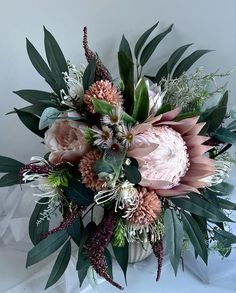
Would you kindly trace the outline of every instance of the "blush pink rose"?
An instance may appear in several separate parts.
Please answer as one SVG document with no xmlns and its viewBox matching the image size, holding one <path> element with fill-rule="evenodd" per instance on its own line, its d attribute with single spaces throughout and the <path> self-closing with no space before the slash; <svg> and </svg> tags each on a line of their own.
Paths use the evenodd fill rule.
<svg viewBox="0 0 236 293">
<path fill-rule="evenodd" d="M 49 161 L 54 164 L 65 162 L 75 163 L 79 162 L 82 156 L 88 151 L 89 147 L 83 135 L 83 131 L 87 126 L 86 124 L 78 121 L 67 120 L 57 119 L 53 124 L 45 133 L 44 141 L 46 146 L 48 147 L 51 152 L 49 156 Z"/>
</svg>

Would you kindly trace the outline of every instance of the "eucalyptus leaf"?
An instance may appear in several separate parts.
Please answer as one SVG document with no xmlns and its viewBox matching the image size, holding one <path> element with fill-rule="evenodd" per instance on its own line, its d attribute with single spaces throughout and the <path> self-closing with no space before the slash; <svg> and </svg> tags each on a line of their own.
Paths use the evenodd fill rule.
<svg viewBox="0 0 236 293">
<path fill-rule="evenodd" d="M 24 166 L 24 164 L 18 161 L 8 157 L 2 156 L 0 156 L 0 173 L 17 173 L 18 175 L 20 168 Z"/>
<path fill-rule="evenodd" d="M 175 51 L 170 57 L 167 63 L 167 70 L 170 75 L 173 69 L 180 59 L 184 53 L 192 44 L 188 44 L 183 46 L 182 46 Z"/>
<path fill-rule="evenodd" d="M 39 125 L 39 130 L 41 130 L 47 127 L 50 127 L 56 119 L 57 119 L 61 112 L 57 109 L 52 107 L 47 107 L 43 112 L 40 118 Z"/>
<path fill-rule="evenodd" d="M 47 109 L 47 105 L 35 104 L 36 105 L 32 105 L 24 107 L 19 109 L 21 111 L 27 112 L 38 116 L 42 116 L 41 115 L 45 109 L 46 107 Z M 6 115 L 13 114 L 17 113 L 15 111 L 11 111 L 7 113 L 6 114 Z"/>
<path fill-rule="evenodd" d="M 126 276 L 127 272 L 129 253 L 129 245 L 127 241 L 126 241 L 124 246 L 123 247 L 119 247 L 112 245 L 113 251 L 116 259 L 123 272 L 126 284 L 127 284 L 127 280 Z"/>
<path fill-rule="evenodd" d="M 168 74 L 167 66 L 167 62 L 163 64 L 156 74 L 154 79 L 154 83 L 160 84 L 160 82 L 162 79 L 163 78 L 167 78 Z"/>
<path fill-rule="evenodd" d="M 35 68 L 38 72 L 46 81 L 57 94 L 60 95 L 60 89 L 57 85 L 53 74 L 44 60 L 32 44 L 27 38 L 26 40 L 27 50 L 29 58 L 30 58 L 31 62 Z"/>
<path fill-rule="evenodd" d="M 206 121 L 207 123 L 207 132 L 210 133 L 216 130 L 222 123 L 225 117 L 227 109 L 228 97 L 228 91 L 226 91 L 216 106 L 207 110 L 201 114 L 200 121 Z"/>
<path fill-rule="evenodd" d="M 23 90 L 16 91 L 12 92 L 14 93 L 20 97 L 24 100 L 32 104 L 34 104 L 38 102 L 40 100 L 44 100 L 49 101 L 53 98 L 55 98 L 52 93 L 43 91 L 29 89 L 25 89 Z"/>
<path fill-rule="evenodd" d="M 230 195 L 233 191 L 234 190 L 234 186 L 233 185 L 226 182 L 222 182 L 216 185 L 211 186 L 208 191 L 213 191 L 211 190 L 215 191 L 216 195 L 219 196 L 226 196 Z"/>
<path fill-rule="evenodd" d="M 80 182 L 77 180 L 73 179 L 69 179 L 69 181 L 68 186 L 64 188 L 65 193 L 68 198 L 74 203 L 78 205 L 87 206 L 89 206 L 92 202 L 93 204 L 94 196 L 94 192 L 90 189 L 86 187 Z"/>
<path fill-rule="evenodd" d="M 152 32 L 157 26 L 159 23 L 159 21 L 155 24 L 141 35 L 137 42 L 135 46 L 134 52 L 136 60 L 137 58 L 138 60 L 138 57 L 140 53 L 140 52 L 148 38 Z"/>
<path fill-rule="evenodd" d="M 218 199 L 219 205 L 222 209 L 231 210 L 236 210 L 236 203 L 232 202 L 231 201 L 220 198 Z"/>
<path fill-rule="evenodd" d="M 165 237 L 167 246 L 167 250 L 169 255 L 170 261 L 175 272 L 176 275 L 177 273 L 178 266 L 181 256 L 181 254 L 183 242 L 183 228 L 182 224 L 178 218 L 175 211 L 174 210 L 166 209 L 164 216 Z"/>
<path fill-rule="evenodd" d="M 144 66 L 154 52 L 159 43 L 162 41 L 167 34 L 171 32 L 173 25 L 173 23 L 168 29 L 163 32 L 162 33 L 158 35 L 154 38 L 146 45 L 141 54 L 140 58 L 140 62 L 141 66 Z"/>
<path fill-rule="evenodd" d="M 132 165 L 127 165 L 129 166 L 125 166 L 124 169 L 125 174 L 128 181 L 134 184 L 138 184 L 141 180 L 142 178 L 140 173 L 137 167 Z"/>
<path fill-rule="evenodd" d="M 115 107 L 108 103 L 102 100 L 99 100 L 95 98 L 93 98 L 92 101 L 94 108 L 95 112 L 99 114 L 104 116 L 105 115 L 110 115 L 115 108 Z M 126 122 L 130 124 L 133 124 L 137 121 L 125 112 L 122 112 L 122 119 Z"/>
<path fill-rule="evenodd" d="M 235 146 L 236 146 L 236 134 L 225 128 L 220 128 L 218 129 L 214 132 L 213 137 L 217 139 L 222 142 L 231 144 Z"/>
<path fill-rule="evenodd" d="M 94 59 L 92 59 L 89 63 L 84 72 L 83 77 L 83 85 L 84 91 L 88 90 L 89 86 L 93 84 L 94 83 L 96 68 L 96 60 Z"/>
<path fill-rule="evenodd" d="M 69 235 L 66 230 L 63 230 L 56 233 L 50 235 L 46 238 L 44 239 L 40 242 L 28 252 L 26 266 L 27 268 L 32 265 L 39 262 L 53 253 L 60 247 L 64 244 L 67 239 L 68 239 Z"/>
<path fill-rule="evenodd" d="M 236 235 L 235 235 L 230 232 L 224 230 L 216 229 L 214 231 L 214 237 L 221 242 L 222 242 L 229 245 L 232 244 L 236 243 Z"/>
<path fill-rule="evenodd" d="M 131 113 L 133 108 L 134 94 L 134 64 L 132 60 L 127 56 L 125 52 L 119 50 L 118 55 L 119 72 L 124 86 L 123 95 L 125 97 L 124 101 L 124 105 L 125 111 L 129 114 Z"/>
<path fill-rule="evenodd" d="M 120 53 L 121 51 L 125 53 L 128 58 L 133 62 L 132 54 L 131 51 L 130 46 L 127 40 L 123 34 L 119 49 Z"/>
<path fill-rule="evenodd" d="M 140 79 L 135 89 L 134 96 L 134 104 L 132 116 L 134 119 L 140 122 L 144 122 L 147 119 L 149 110 L 149 99 L 148 90 L 144 79 Z"/>
<path fill-rule="evenodd" d="M 5 187 L 14 185 L 19 184 L 20 184 L 19 177 L 18 173 L 14 173 L 16 172 L 12 173 L 8 173 L 4 175 L 0 178 L 0 187 Z"/>
<path fill-rule="evenodd" d="M 229 130 L 236 130 L 236 120 L 233 121 L 227 125 L 229 126 L 225 127 Z"/>
<path fill-rule="evenodd" d="M 42 217 L 43 211 L 47 209 L 48 205 L 47 203 L 49 199 L 47 197 L 39 200 L 35 207 L 33 212 L 30 218 L 29 225 L 29 235 L 31 240 L 34 245 L 36 245 L 41 241 L 44 234 L 44 233 L 48 232 L 49 228 L 49 221 L 46 219 L 45 219 L 38 224 L 38 220 Z"/>
<path fill-rule="evenodd" d="M 76 268 L 77 272 L 78 270 L 78 275 L 80 283 L 80 287 L 81 287 L 86 276 L 89 268 L 90 266 L 89 260 L 87 256 L 83 253 L 84 254 L 79 254 L 77 263 Z"/>
<path fill-rule="evenodd" d="M 36 116 L 28 112 L 22 111 L 18 109 L 14 108 L 19 118 L 24 125 L 35 134 L 43 138 L 44 138 L 44 135 L 45 131 L 41 130 L 39 130 L 39 121 L 40 119 Z"/>
<path fill-rule="evenodd" d="M 67 229 L 67 231 L 73 240 L 77 245 L 78 246 L 80 245 L 80 241 L 82 233 L 83 225 L 81 218 L 78 219 L 71 224 Z"/>
<path fill-rule="evenodd" d="M 64 245 L 59 254 L 53 267 L 46 285 L 45 290 L 55 284 L 61 277 L 64 273 L 69 263 L 69 262 L 71 255 L 71 245 L 70 241 L 67 241 Z"/>
<path fill-rule="evenodd" d="M 193 245 L 196 251 L 201 257 L 206 264 L 207 264 L 208 256 L 208 251 L 207 247 L 205 243 L 205 238 L 198 224 L 192 216 L 185 212 L 182 212 L 181 214 L 181 218 L 183 222 L 184 229 L 189 237 L 189 238 Z"/>
<path fill-rule="evenodd" d="M 189 194 L 189 198 L 173 198 L 171 199 L 174 204 L 178 207 L 197 215 L 207 218 L 216 222 L 222 222 L 226 221 L 231 222 L 233 221 L 227 217 L 222 211 L 204 199 L 203 199 L 197 194 L 191 194 L 193 193 Z"/>
<path fill-rule="evenodd" d="M 44 27 L 44 33 L 45 39 L 44 37 L 45 50 L 48 62 L 51 68 L 52 72 L 56 75 L 61 78 L 60 83 L 58 84 L 62 84 L 64 89 L 67 90 L 63 78 L 62 73 L 66 72 L 68 74 L 69 72 L 66 60 L 57 42 L 51 33 Z"/>
<path fill-rule="evenodd" d="M 185 72 L 201 57 L 205 54 L 212 51 L 213 50 L 196 50 L 191 54 L 180 62 L 178 66 L 176 68 L 172 76 L 172 78 L 177 78 Z"/>
</svg>

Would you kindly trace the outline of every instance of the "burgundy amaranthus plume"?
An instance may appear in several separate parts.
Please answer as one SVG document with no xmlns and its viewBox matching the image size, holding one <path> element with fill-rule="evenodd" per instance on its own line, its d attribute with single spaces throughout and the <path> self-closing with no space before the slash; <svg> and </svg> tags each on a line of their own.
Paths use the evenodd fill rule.
<svg viewBox="0 0 236 293">
<path fill-rule="evenodd" d="M 89 62 L 95 59 L 96 63 L 95 81 L 104 80 L 106 80 L 111 81 L 112 79 L 110 74 L 106 67 L 104 66 L 98 56 L 89 48 L 88 43 L 87 31 L 87 27 L 84 27 L 83 32 L 84 32 L 83 41 L 83 47 L 85 51 L 85 55 L 88 62 Z"/>
<path fill-rule="evenodd" d="M 59 226 L 49 231 L 43 235 L 42 234 L 43 238 L 45 238 L 52 234 L 56 233 L 62 230 L 66 229 L 72 224 L 80 217 L 82 213 L 85 209 L 83 206 L 73 205 L 71 209 L 67 213 L 64 217 Z"/>
<path fill-rule="evenodd" d="M 156 281 L 159 281 L 161 275 L 161 271 L 163 263 L 163 239 L 156 240 L 158 241 L 152 242 L 150 239 L 150 243 L 152 247 L 153 252 L 157 259 L 158 264 L 157 267 L 157 272 Z"/>
<path fill-rule="evenodd" d="M 47 174 L 51 171 L 53 170 L 53 166 L 48 164 L 43 165 L 39 165 L 32 163 L 28 164 L 27 164 L 21 167 L 19 171 L 19 181 L 22 182 L 23 177 L 24 173 L 28 171 L 29 172 L 37 174 Z"/>
<path fill-rule="evenodd" d="M 95 231 L 92 235 L 87 241 L 85 245 L 85 249 L 90 261 L 91 266 L 93 267 L 98 274 L 109 282 L 114 286 L 118 288 L 119 289 L 123 290 L 123 287 L 121 286 L 117 283 L 113 281 L 107 272 L 107 265 L 105 259 L 104 252 L 106 247 L 109 243 L 111 239 L 113 232 L 114 229 L 116 225 L 117 218 L 114 212 L 110 212 L 109 214 L 105 215 L 102 221 L 97 227 Z"/>
</svg>

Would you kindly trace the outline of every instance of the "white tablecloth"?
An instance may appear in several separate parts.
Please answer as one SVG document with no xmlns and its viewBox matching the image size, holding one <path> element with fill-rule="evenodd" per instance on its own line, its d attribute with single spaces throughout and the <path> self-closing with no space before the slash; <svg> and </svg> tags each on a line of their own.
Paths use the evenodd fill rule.
<svg viewBox="0 0 236 293">
<path fill-rule="evenodd" d="M 34 205 L 34 200 L 31 194 L 32 190 L 24 186 L 22 192 L 19 187 L 0 189 L 0 196 L 1 201 L 0 210 L 0 293 L 38 293 L 43 291 L 55 259 L 55 255 L 25 270 L 26 257 L 27 252 L 32 246 L 28 237 L 28 221 Z M 185 266 L 185 273 L 180 267 L 176 278 L 169 262 L 166 258 L 163 268 L 161 279 L 158 283 L 155 282 L 156 268 L 156 261 L 154 256 L 152 255 L 142 262 L 128 266 L 128 286 L 126 287 L 124 282 L 123 275 L 118 265 L 114 262 L 113 272 L 116 281 L 125 286 L 124 292 L 129 293 L 158 292 L 205 293 L 219 293 L 236 292 L 236 252 L 234 248 L 230 256 L 222 261 L 219 255 L 215 253 L 210 253 L 209 264 L 207 268 L 201 261 L 195 262 L 191 253 L 187 252 L 184 260 Z M 75 268 L 76 262 L 76 248 L 67 269 L 63 277 L 52 287 L 45 292 L 58 293 L 91 292 L 95 291 L 104 293 L 109 292 L 118 292 L 119 290 L 113 287 L 102 279 L 99 279 L 97 288 L 93 289 L 86 280 L 81 288 L 79 288 L 78 277 Z M 235 169 L 230 179 L 231 182 L 236 183 L 236 175 Z M 235 223 L 231 227 L 235 231 Z M 236 193 L 234 191 L 234 201 L 236 197 Z"/>
</svg>

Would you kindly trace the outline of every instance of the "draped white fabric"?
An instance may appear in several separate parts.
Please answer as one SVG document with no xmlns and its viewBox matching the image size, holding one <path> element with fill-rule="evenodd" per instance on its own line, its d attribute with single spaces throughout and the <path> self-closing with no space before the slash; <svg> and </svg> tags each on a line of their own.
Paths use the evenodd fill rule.
<svg viewBox="0 0 236 293">
<path fill-rule="evenodd" d="M 1 197 L 0 214 L 0 293 L 38 293 L 43 291 L 51 270 L 56 254 L 26 270 L 25 268 L 27 252 L 32 246 L 28 237 L 28 221 L 34 205 L 34 199 L 32 196 L 30 187 L 24 186 L 22 191 L 19 186 L 17 187 L 5 188 L 0 190 Z M 210 253 L 209 264 L 207 268 L 200 260 L 196 262 L 191 252 L 187 252 L 184 258 L 184 263 L 185 273 L 180 267 L 176 278 L 169 262 L 166 258 L 163 268 L 161 279 L 158 283 L 155 282 L 156 266 L 156 261 L 154 256 L 152 255 L 145 260 L 137 264 L 129 265 L 128 272 L 128 287 L 125 286 L 125 292 L 183 292 L 199 293 L 197 292 L 217 293 L 236 292 L 236 252 L 234 248 L 230 256 L 222 261 L 216 253 Z M 102 279 L 98 279 L 98 285 L 94 290 L 86 280 L 81 288 L 79 288 L 78 277 L 75 267 L 76 263 L 76 246 L 73 250 L 73 256 L 63 277 L 52 287 L 45 292 L 58 293 L 91 292 L 95 291 L 104 293 L 109 292 L 118 292 L 118 289 L 114 288 Z M 121 270 L 114 261 L 114 274 L 115 280 L 125 285 L 124 279 Z M 236 173 L 235 169 L 230 179 L 232 183 L 236 184 Z M 234 223 L 231 228 L 236 231 Z M 236 199 L 236 191 L 232 197 Z M 231 215 L 235 220 L 235 215 Z"/>
</svg>

